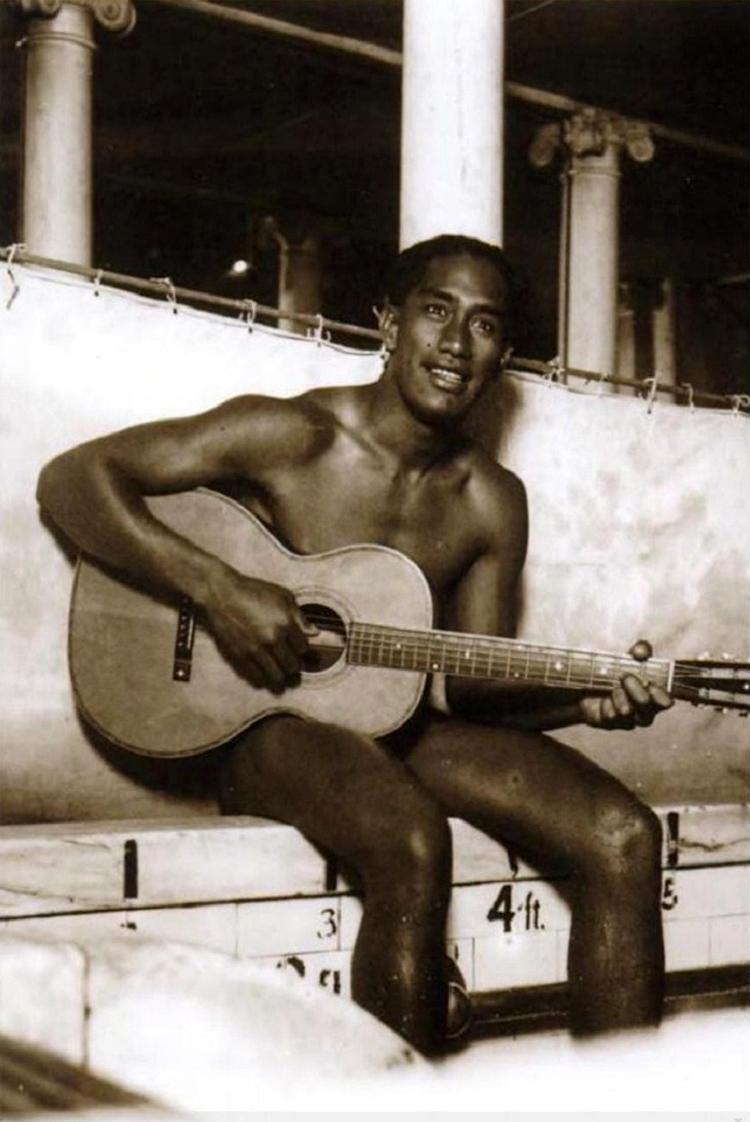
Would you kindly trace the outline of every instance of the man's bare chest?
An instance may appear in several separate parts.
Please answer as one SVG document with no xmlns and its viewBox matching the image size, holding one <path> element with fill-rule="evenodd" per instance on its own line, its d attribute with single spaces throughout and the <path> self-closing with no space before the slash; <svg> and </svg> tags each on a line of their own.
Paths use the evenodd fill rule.
<svg viewBox="0 0 750 1122">
<path fill-rule="evenodd" d="M 350 545 L 365 543 L 378 544 L 400 551 L 419 565 L 437 596 L 441 596 L 463 575 L 476 554 L 476 535 L 453 487 L 440 486 L 441 480 L 419 483 L 390 478 L 384 473 L 375 471 L 313 470 L 287 471 L 268 477 L 261 507 L 249 501 L 288 548 L 300 554 L 316 554 Z"/>
</svg>

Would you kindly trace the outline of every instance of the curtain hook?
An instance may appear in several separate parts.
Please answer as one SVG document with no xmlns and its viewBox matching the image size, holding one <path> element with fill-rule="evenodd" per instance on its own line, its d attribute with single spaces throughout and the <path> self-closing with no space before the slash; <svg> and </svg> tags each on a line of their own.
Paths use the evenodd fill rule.
<svg viewBox="0 0 750 1122">
<path fill-rule="evenodd" d="M 586 377 L 584 385 L 588 386 L 591 382 L 595 380 L 597 389 L 597 396 L 601 397 L 603 393 L 603 385 L 609 381 L 609 377 L 604 371 L 600 371 L 594 376 L 594 372 L 590 372 L 590 376 Z"/>
<path fill-rule="evenodd" d="M 694 389 L 691 383 L 687 382 L 680 383 L 681 387 L 685 389 L 687 393 L 687 402 L 690 413 L 693 413 L 695 408 L 694 403 Z"/>
<path fill-rule="evenodd" d="M 11 285 L 11 293 L 6 303 L 6 310 L 10 310 L 12 305 L 20 291 L 20 286 L 17 281 L 11 267 L 13 263 L 16 253 L 25 249 L 25 243 L 13 243 L 7 249 L 8 254 L 6 262 L 6 273 Z"/>
<path fill-rule="evenodd" d="M 311 337 L 315 339 L 318 346 L 320 346 L 323 341 L 323 332 L 324 320 L 322 314 L 318 313 L 316 316 L 316 322 L 315 327 L 311 329 Z"/>
<path fill-rule="evenodd" d="M 7 261 L 7 266 L 12 265 L 17 252 L 25 250 L 25 243 L 17 242 L 19 243 L 12 243 L 7 249 L 8 254 Z"/>
<path fill-rule="evenodd" d="M 648 388 L 648 393 L 646 397 L 647 407 L 647 413 L 651 415 L 659 386 L 658 379 L 658 371 L 655 376 L 645 378 L 642 382 L 643 389 Z"/>
<path fill-rule="evenodd" d="M 177 315 L 178 309 L 176 290 L 172 280 L 168 277 L 151 277 L 151 281 L 165 287 L 167 299 L 172 308 L 173 313 Z"/>
<path fill-rule="evenodd" d="M 566 369 L 562 365 L 560 355 L 554 357 L 548 365 L 548 371 L 544 379 L 549 388 L 553 382 L 561 381 Z"/>
<path fill-rule="evenodd" d="M 388 363 L 390 353 L 384 341 L 381 344 L 377 354 L 381 367 L 381 372 L 384 372 Z"/>
<path fill-rule="evenodd" d="M 243 312 L 247 327 L 248 333 L 252 333 L 256 319 L 258 306 L 256 301 L 252 299 L 243 299 Z"/>
</svg>

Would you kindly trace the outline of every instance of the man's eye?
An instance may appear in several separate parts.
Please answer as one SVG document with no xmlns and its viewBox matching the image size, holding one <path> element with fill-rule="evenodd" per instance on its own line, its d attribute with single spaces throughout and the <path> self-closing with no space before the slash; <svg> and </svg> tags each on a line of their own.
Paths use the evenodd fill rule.
<svg viewBox="0 0 750 1122">
<path fill-rule="evenodd" d="M 497 329 L 497 326 L 494 321 L 485 318 L 475 319 L 473 326 L 475 330 L 484 335 L 490 336 L 496 333 Z"/>
<path fill-rule="evenodd" d="M 429 303 L 425 307 L 425 309 L 429 315 L 441 318 L 445 317 L 446 311 L 445 309 L 441 304 Z"/>
</svg>

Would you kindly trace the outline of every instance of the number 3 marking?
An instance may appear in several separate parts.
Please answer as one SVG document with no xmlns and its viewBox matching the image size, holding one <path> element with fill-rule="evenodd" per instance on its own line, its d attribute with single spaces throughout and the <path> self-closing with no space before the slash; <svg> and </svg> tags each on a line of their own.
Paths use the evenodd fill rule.
<svg viewBox="0 0 750 1122">
<path fill-rule="evenodd" d="M 329 939 L 336 935 L 338 929 L 335 909 L 329 907 L 321 910 L 322 923 L 316 934 L 319 939 Z"/>
</svg>

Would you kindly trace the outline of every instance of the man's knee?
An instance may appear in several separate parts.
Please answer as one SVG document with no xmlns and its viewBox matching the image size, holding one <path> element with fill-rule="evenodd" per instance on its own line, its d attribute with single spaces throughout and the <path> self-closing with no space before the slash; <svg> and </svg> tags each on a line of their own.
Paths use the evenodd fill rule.
<svg viewBox="0 0 750 1122">
<path fill-rule="evenodd" d="M 384 876 L 390 880 L 397 880 L 402 883 L 450 883 L 452 859 L 452 837 L 448 820 L 437 806 L 428 801 L 408 799 L 401 808 L 393 807 L 394 814 L 389 813 L 377 835 L 370 838 L 366 852 L 360 854 L 362 872 L 373 877 Z"/>
<path fill-rule="evenodd" d="M 591 836 L 591 858 L 597 872 L 611 872 L 615 877 L 631 874 L 638 876 L 659 870 L 662 844 L 662 828 L 659 819 L 652 809 L 636 799 L 628 800 L 615 799 L 604 803 L 598 809 L 596 816 L 596 826 Z"/>
<path fill-rule="evenodd" d="M 443 867 L 449 862 L 452 855 L 452 838 L 448 821 L 444 814 L 434 805 L 422 809 L 418 816 L 402 830 L 401 843 L 398 847 L 404 860 L 417 868 L 436 866 Z"/>
</svg>

